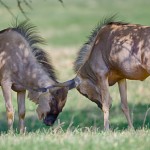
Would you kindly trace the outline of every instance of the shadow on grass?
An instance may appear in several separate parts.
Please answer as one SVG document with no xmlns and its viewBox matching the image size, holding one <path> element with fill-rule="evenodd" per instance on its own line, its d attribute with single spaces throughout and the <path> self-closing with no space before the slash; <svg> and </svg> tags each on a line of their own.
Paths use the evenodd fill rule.
<svg viewBox="0 0 150 150">
<path fill-rule="evenodd" d="M 103 113 L 98 107 L 94 107 L 94 106 L 78 111 L 74 110 L 66 111 L 62 112 L 62 113 L 59 118 L 60 118 L 61 121 L 65 123 L 63 127 L 65 129 L 67 129 L 70 124 L 72 123 L 72 126 L 77 127 L 93 127 L 91 126 L 97 127 L 103 130 Z M 150 105 L 145 104 L 141 104 L 135 105 L 129 104 L 131 115 L 133 119 L 133 124 L 135 129 L 138 129 L 143 127 L 143 122 L 145 128 L 150 128 L 150 110 L 148 113 L 146 117 L 146 119 L 145 116 L 146 112 L 150 106 Z M 112 107 L 110 111 L 110 128 L 114 130 L 116 129 L 119 130 L 123 130 L 128 128 L 127 120 L 126 119 L 119 105 L 115 105 L 117 106 Z M 145 119 L 145 123 L 144 122 L 144 117 Z"/>
<path fill-rule="evenodd" d="M 65 130 L 69 127 L 71 126 L 72 128 L 83 127 L 97 127 L 101 129 L 103 129 L 103 114 L 101 110 L 100 111 L 98 107 L 96 107 L 93 106 L 88 108 L 79 110 L 64 110 L 60 115 L 58 118 L 59 122 L 64 123 L 62 127 Z M 113 107 L 112 107 L 110 111 L 110 125 L 112 129 L 122 130 L 127 129 L 127 123 L 126 119 L 123 114 L 119 106 L 118 105 Z M 147 111 L 150 106 L 150 105 L 143 104 L 139 104 L 134 106 L 134 110 L 132 107 L 132 105 L 130 105 L 131 114 L 132 114 L 133 118 L 133 124 L 136 130 L 143 127 L 143 123 L 145 116 L 146 111 Z M 35 115 L 35 114 L 32 116 L 27 116 L 25 119 L 25 121 L 28 133 L 29 132 L 33 132 L 39 130 L 48 129 L 50 128 L 46 126 L 41 122 L 43 121 L 39 121 Z M 6 116 L 5 112 L 1 112 L 0 125 L 0 132 L 4 132 L 3 133 L 7 132 L 7 127 Z M 150 128 L 150 112 L 149 112 L 146 117 L 144 127 L 149 128 Z M 15 116 L 14 129 L 16 129 L 18 128 L 18 117 L 17 115 Z M 54 126 L 56 126 L 58 125 L 58 121 L 57 120 Z"/>
</svg>

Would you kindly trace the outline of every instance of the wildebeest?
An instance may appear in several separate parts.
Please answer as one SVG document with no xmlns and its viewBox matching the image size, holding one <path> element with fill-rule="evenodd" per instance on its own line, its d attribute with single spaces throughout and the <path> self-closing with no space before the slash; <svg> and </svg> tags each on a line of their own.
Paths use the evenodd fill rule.
<svg viewBox="0 0 150 150">
<path fill-rule="evenodd" d="M 46 116 L 48 113 L 55 115 L 55 109 L 59 109 L 60 112 L 63 104 L 67 96 L 67 92 L 66 88 L 58 88 L 53 86 L 57 83 L 56 77 L 53 66 L 48 58 L 48 54 L 36 45 L 43 42 L 42 38 L 36 34 L 36 28 L 27 21 L 26 21 L 9 28 L 0 31 L 0 83 L 5 101 L 7 116 L 9 130 L 13 128 L 14 112 L 12 104 L 11 93 L 11 89 L 17 92 L 18 109 L 19 119 L 19 124 L 20 132 L 24 132 L 25 102 L 25 94 L 28 89 L 28 95 L 29 99 L 36 103 L 38 105 L 37 112 L 39 119 L 43 119 L 45 124 L 49 124 L 49 121 Z M 61 102 L 56 105 L 62 105 L 57 107 L 53 107 L 56 101 Z M 51 117 L 51 122 L 53 121 L 53 117 Z"/>
<path fill-rule="evenodd" d="M 121 100 L 121 107 L 127 119 L 129 127 L 133 127 L 131 119 L 127 102 L 127 90 L 126 79 L 135 80 L 140 80 L 142 81 L 147 78 L 150 74 L 150 27 L 136 24 L 132 24 L 121 22 L 115 22 L 113 16 L 104 20 L 92 33 L 88 40 L 79 51 L 77 58 L 74 64 L 74 69 L 76 73 L 76 78 L 59 85 L 62 86 L 69 86 L 71 89 L 75 87 L 82 94 L 98 105 L 102 110 L 104 114 L 104 128 L 109 130 L 109 110 L 111 106 L 112 100 L 108 88 L 116 83 L 118 83 Z"/>
</svg>

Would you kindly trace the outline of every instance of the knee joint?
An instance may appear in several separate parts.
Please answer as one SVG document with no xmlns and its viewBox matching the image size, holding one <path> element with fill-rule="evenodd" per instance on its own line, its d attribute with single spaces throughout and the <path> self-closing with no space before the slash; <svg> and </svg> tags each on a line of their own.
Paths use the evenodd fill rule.
<svg viewBox="0 0 150 150">
<path fill-rule="evenodd" d="M 13 120 L 14 118 L 14 112 L 7 112 L 7 116 L 8 120 Z"/>
<path fill-rule="evenodd" d="M 22 119 L 26 118 L 25 117 L 25 112 L 20 112 L 19 114 L 19 118 Z"/>
</svg>

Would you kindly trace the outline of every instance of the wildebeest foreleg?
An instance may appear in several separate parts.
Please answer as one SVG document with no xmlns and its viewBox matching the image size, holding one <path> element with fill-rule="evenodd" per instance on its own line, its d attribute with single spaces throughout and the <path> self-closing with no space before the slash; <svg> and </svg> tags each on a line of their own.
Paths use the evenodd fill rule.
<svg viewBox="0 0 150 150">
<path fill-rule="evenodd" d="M 2 81 L 1 84 L 3 94 L 5 101 L 6 110 L 7 116 L 8 126 L 9 130 L 13 130 L 13 126 L 14 116 L 14 112 L 12 102 L 11 93 L 11 89 L 12 83 L 9 81 Z"/>
<path fill-rule="evenodd" d="M 130 115 L 129 110 L 127 99 L 127 86 L 126 79 L 123 79 L 118 82 L 119 89 L 121 100 L 121 106 L 122 110 L 125 115 L 128 122 L 129 127 L 132 128 L 133 128 L 133 127 Z"/>
<path fill-rule="evenodd" d="M 23 91 L 21 92 L 17 92 L 17 97 L 18 105 L 18 109 L 19 123 L 19 127 L 20 133 L 24 133 L 25 131 L 25 126 L 24 122 L 25 114 L 25 93 L 27 92 Z"/>
<path fill-rule="evenodd" d="M 101 76 L 99 80 L 99 84 L 100 88 L 99 88 L 100 90 L 102 102 L 102 109 L 104 113 L 104 128 L 105 130 L 109 130 L 109 116 L 110 102 L 111 104 L 110 100 L 110 96 L 108 88 L 109 88 L 108 81 L 108 77 L 104 75 L 102 76 Z"/>
</svg>

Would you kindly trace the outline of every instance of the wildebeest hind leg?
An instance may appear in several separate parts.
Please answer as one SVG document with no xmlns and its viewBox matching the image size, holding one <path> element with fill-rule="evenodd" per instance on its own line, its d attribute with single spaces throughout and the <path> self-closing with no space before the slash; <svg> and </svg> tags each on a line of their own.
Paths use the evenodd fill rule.
<svg viewBox="0 0 150 150">
<path fill-rule="evenodd" d="M 25 126 L 24 122 L 25 114 L 25 93 L 27 92 L 23 91 L 21 92 L 17 92 L 17 97 L 18 105 L 18 109 L 19 123 L 19 127 L 20 133 L 25 133 Z"/>
<path fill-rule="evenodd" d="M 133 128 L 133 127 L 130 115 L 129 110 L 127 99 L 127 88 L 126 79 L 123 79 L 118 82 L 119 89 L 121 100 L 121 107 L 124 114 L 125 115 L 128 122 L 128 124 L 129 128 Z"/>
<path fill-rule="evenodd" d="M 14 115 L 13 105 L 12 104 L 11 93 L 11 89 L 12 83 L 11 82 L 7 80 L 8 81 L 3 81 L 1 82 L 2 90 L 5 102 L 7 116 L 8 126 L 9 130 L 13 130 Z"/>
</svg>

